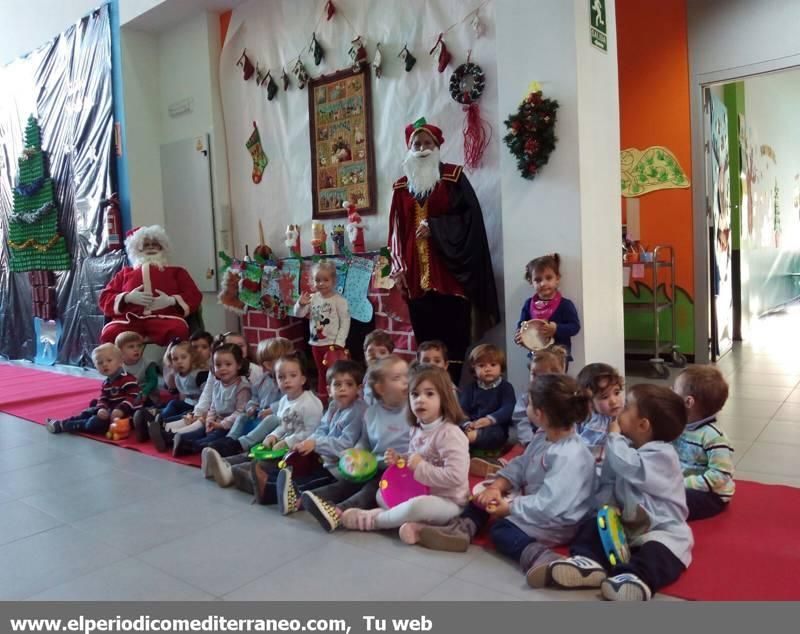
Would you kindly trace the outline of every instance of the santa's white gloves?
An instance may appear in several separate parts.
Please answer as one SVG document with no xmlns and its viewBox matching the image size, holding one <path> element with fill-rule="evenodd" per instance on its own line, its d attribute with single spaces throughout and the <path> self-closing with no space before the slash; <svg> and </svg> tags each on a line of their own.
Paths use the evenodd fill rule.
<svg viewBox="0 0 800 634">
<path fill-rule="evenodd" d="M 141 286 L 129 292 L 124 295 L 124 300 L 126 303 L 133 304 L 145 307 L 150 307 L 153 303 L 155 298 L 142 290 L 143 286 Z"/>
<path fill-rule="evenodd" d="M 168 295 L 161 291 L 157 291 L 158 295 L 153 298 L 149 306 L 152 311 L 156 311 L 176 305 L 176 299 L 172 296 Z"/>
</svg>

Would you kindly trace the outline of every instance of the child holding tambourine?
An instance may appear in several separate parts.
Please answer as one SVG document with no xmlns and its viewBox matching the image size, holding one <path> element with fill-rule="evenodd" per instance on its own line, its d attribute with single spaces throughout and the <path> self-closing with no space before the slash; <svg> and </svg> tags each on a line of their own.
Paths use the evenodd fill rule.
<svg viewBox="0 0 800 634">
<path fill-rule="evenodd" d="M 559 288 L 561 279 L 560 272 L 560 256 L 555 253 L 533 259 L 526 266 L 525 279 L 534 289 L 534 295 L 523 304 L 515 338 L 516 343 L 525 347 L 532 351 L 554 345 L 563 346 L 567 351 L 567 362 L 571 361 L 571 338 L 577 335 L 581 327 L 579 317 L 574 303 L 561 295 Z"/>
</svg>

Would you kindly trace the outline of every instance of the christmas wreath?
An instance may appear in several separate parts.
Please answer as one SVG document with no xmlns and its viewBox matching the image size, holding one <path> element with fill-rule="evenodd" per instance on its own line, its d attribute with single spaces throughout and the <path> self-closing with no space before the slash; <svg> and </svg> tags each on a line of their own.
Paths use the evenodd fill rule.
<svg viewBox="0 0 800 634">
<path fill-rule="evenodd" d="M 464 105 L 468 105 L 478 100 L 481 96 L 485 87 L 485 77 L 484 72 L 481 67 L 473 63 L 469 62 L 459 66 L 453 73 L 450 79 L 449 90 L 451 97 L 456 101 Z"/>
<path fill-rule="evenodd" d="M 507 118 L 505 124 L 509 131 L 503 140 L 517 159 L 517 166 L 522 176 L 527 179 L 533 179 L 542 167 L 547 163 L 556 143 L 555 128 L 558 101 L 543 97 L 540 90 L 528 95 L 519 107 L 518 111 Z"/>
</svg>

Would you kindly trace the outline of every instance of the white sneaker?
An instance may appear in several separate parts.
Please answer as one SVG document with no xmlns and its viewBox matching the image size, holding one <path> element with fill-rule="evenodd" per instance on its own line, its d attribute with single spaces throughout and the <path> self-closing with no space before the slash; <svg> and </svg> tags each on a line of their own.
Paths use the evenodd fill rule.
<svg viewBox="0 0 800 634">
<path fill-rule="evenodd" d="M 209 447 L 205 447 L 201 453 L 201 472 L 204 478 L 208 479 L 212 478 L 209 467 L 209 462 L 208 458 L 210 454 L 209 452 L 216 451 Z"/>
<path fill-rule="evenodd" d="M 647 601 L 652 597 L 652 593 L 649 587 L 636 575 L 629 573 L 624 573 L 603 580 L 601 584 L 601 593 L 604 598 L 611 601 Z"/>
<path fill-rule="evenodd" d="M 598 588 L 607 577 L 605 569 L 597 562 L 589 558 L 580 556 L 574 556 L 566 559 L 562 559 L 551 563 L 549 569 L 550 575 L 555 584 L 563 588 Z"/>
<path fill-rule="evenodd" d="M 232 485 L 234 481 L 233 469 L 229 463 L 221 457 L 217 451 L 211 448 L 207 448 L 208 450 L 206 461 L 207 461 L 207 469 L 210 477 L 221 487 L 227 487 Z"/>
</svg>

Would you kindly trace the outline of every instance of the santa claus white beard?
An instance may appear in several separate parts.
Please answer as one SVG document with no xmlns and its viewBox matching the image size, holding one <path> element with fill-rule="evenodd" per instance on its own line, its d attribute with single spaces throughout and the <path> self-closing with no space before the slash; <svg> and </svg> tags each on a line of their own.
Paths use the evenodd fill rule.
<svg viewBox="0 0 800 634">
<path fill-rule="evenodd" d="M 133 265 L 138 268 L 145 264 L 155 266 L 162 270 L 167 266 L 167 260 L 166 255 L 162 252 L 150 255 L 146 254 L 138 254 Z"/>
<path fill-rule="evenodd" d="M 408 181 L 409 191 L 416 196 L 424 196 L 430 193 L 440 179 L 440 148 L 418 151 L 409 150 L 408 154 L 403 163 L 403 169 Z"/>
</svg>

